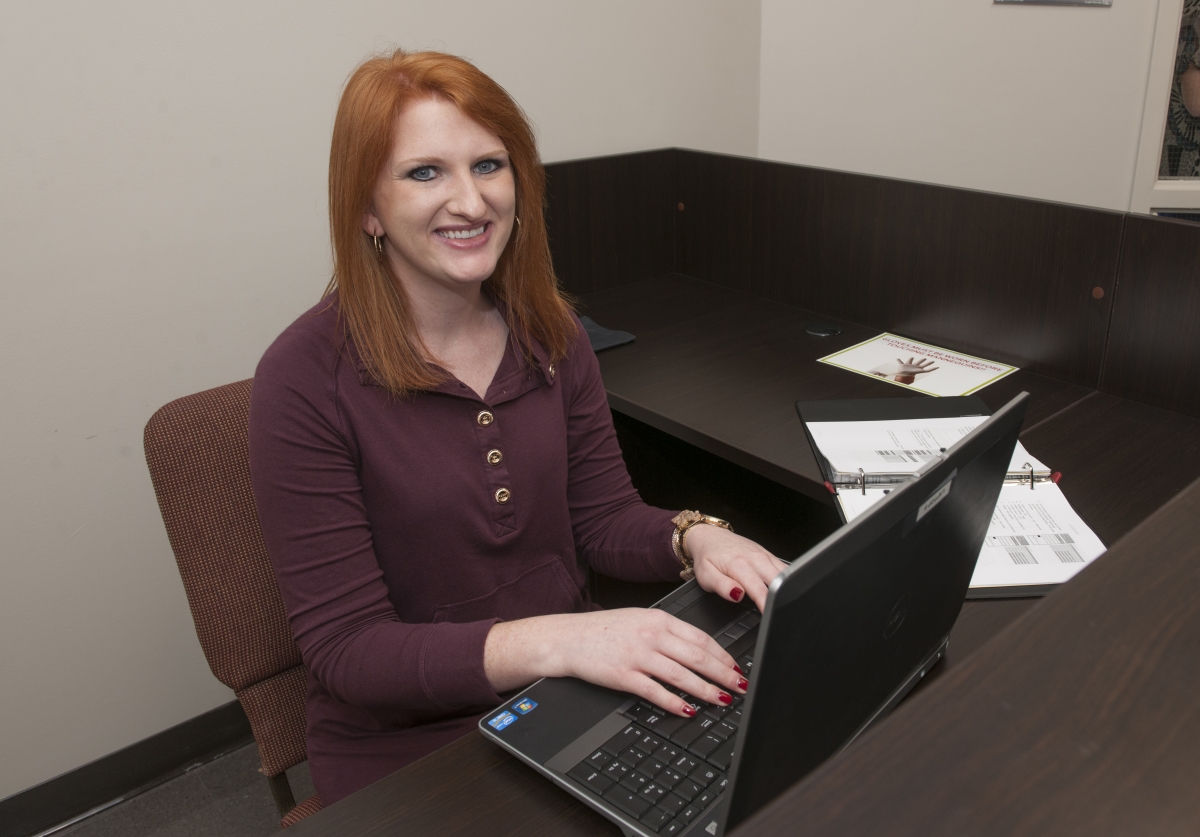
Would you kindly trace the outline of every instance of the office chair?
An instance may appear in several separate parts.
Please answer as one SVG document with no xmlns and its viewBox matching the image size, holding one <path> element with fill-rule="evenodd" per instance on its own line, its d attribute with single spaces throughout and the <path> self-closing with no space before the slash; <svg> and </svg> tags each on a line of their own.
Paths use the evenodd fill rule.
<svg viewBox="0 0 1200 837">
<path fill-rule="evenodd" d="M 144 432 L 144 449 L 158 503 L 183 582 L 200 643 L 212 673 L 235 693 L 249 719 L 262 767 L 285 828 L 320 809 L 320 799 L 314 795 L 297 806 L 285 770 L 306 760 L 304 699 L 307 681 L 261 535 L 250 482 L 247 421 L 252 380 L 245 380 L 181 398 L 162 407 L 149 419 Z"/>
</svg>

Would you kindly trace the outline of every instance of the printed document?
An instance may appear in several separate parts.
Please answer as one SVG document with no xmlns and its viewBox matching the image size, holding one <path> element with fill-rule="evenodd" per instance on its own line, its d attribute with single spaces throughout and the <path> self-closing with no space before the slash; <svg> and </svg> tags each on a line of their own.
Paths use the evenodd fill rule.
<svg viewBox="0 0 1200 837">
<path fill-rule="evenodd" d="M 1003 485 L 970 585 L 975 588 L 1057 584 L 1064 582 L 1107 550 L 1105 546 L 1075 512 L 1055 483 L 1038 483 L 1033 490 L 1027 485 Z M 848 522 L 884 498 L 891 489 L 868 488 L 865 495 L 858 489 L 847 488 L 838 492 L 837 497 Z"/>
</svg>

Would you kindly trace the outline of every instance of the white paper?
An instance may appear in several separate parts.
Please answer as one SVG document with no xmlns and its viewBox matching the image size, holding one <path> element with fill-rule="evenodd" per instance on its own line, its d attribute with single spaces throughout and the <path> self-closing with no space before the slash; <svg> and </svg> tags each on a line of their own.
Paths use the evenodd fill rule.
<svg viewBox="0 0 1200 837">
<path fill-rule="evenodd" d="M 1064 582 L 1107 550 L 1105 546 L 1075 512 L 1056 484 L 1037 484 L 1032 492 L 1028 486 L 1005 486 L 1002 490 L 971 583 L 972 587 L 1052 584 Z"/>
<path fill-rule="evenodd" d="M 883 499 L 893 489 L 867 488 L 865 492 L 858 488 L 845 487 L 838 490 L 836 496 L 837 500 L 843 511 L 843 515 L 848 522 L 863 514 L 871 507 Z"/>
<path fill-rule="evenodd" d="M 1016 367 L 971 356 L 885 333 L 877 337 L 820 359 L 819 361 L 894 384 L 938 396 L 954 396 L 970 394 L 1016 371 Z"/>
<path fill-rule="evenodd" d="M 933 459 L 987 420 L 987 416 L 883 421 L 811 422 L 806 425 L 817 447 L 837 472 L 856 473 L 860 467 L 867 473 L 907 474 L 914 472 L 924 464 Z M 1008 470 L 1029 472 L 1031 465 L 1036 473 L 1049 474 L 1049 468 L 1032 456 L 1018 441 Z"/>
<path fill-rule="evenodd" d="M 1028 485 L 1005 485 L 1002 489 L 970 584 L 971 588 L 1056 584 L 1066 581 L 1106 551 L 1103 544 L 1071 507 L 1055 483 L 1039 483 L 1032 491 Z M 846 488 L 838 492 L 837 498 L 848 522 L 885 498 L 891 489 L 868 488 L 865 495 L 858 489 Z"/>
</svg>

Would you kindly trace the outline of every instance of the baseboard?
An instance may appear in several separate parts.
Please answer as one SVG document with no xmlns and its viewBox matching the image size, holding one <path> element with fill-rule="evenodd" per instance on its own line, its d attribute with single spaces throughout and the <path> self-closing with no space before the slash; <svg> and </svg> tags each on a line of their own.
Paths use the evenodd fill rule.
<svg viewBox="0 0 1200 837">
<path fill-rule="evenodd" d="M 117 799 L 129 796 L 181 773 L 191 765 L 252 741 L 249 723 L 239 703 L 233 701 L 69 772 L 0 801 L 0 837 L 30 837 Z"/>
</svg>

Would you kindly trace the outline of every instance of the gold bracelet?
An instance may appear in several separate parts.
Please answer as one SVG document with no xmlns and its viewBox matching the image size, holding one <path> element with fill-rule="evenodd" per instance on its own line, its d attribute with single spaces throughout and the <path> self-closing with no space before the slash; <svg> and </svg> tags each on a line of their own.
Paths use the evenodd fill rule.
<svg viewBox="0 0 1200 837">
<path fill-rule="evenodd" d="M 671 521 L 676 527 L 672 535 L 671 542 L 672 549 L 676 557 L 684 567 L 680 574 L 681 579 L 688 581 L 695 577 L 695 572 L 692 558 L 686 549 L 685 537 L 688 530 L 694 526 L 701 523 L 720 527 L 733 532 L 733 528 L 731 524 L 724 520 L 695 511 L 684 510 L 677 515 Z"/>
</svg>

